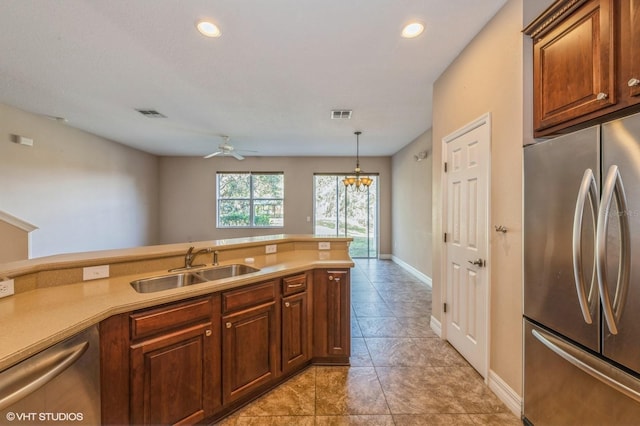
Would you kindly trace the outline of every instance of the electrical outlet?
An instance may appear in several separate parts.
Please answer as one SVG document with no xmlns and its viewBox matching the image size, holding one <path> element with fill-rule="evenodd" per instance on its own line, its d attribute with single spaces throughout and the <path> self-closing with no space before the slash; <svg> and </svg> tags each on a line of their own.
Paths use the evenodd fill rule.
<svg viewBox="0 0 640 426">
<path fill-rule="evenodd" d="M 109 265 L 101 265 L 99 266 L 87 267 L 83 268 L 83 281 L 104 278 L 109 278 Z"/>
<path fill-rule="evenodd" d="M 319 242 L 318 245 L 318 249 L 321 250 L 330 250 L 331 248 L 331 243 L 329 242 Z"/>
<path fill-rule="evenodd" d="M 273 244 L 274 245 L 266 245 L 265 248 L 265 253 L 268 254 L 272 254 L 277 252 L 277 245 Z"/>
<path fill-rule="evenodd" d="M 0 298 L 12 295 L 14 294 L 14 281 L 15 280 L 11 279 L 10 280 L 2 281 L 0 283 Z"/>
</svg>

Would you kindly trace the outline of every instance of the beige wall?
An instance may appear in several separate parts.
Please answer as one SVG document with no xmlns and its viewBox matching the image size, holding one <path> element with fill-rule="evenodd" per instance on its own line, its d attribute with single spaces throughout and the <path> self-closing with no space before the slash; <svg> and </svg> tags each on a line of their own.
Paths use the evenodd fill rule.
<svg viewBox="0 0 640 426">
<path fill-rule="evenodd" d="M 54 121 L 0 103 L 0 208 L 20 219 L 35 224 L 39 229 L 32 232 L 32 256 L 36 257 L 65 252 L 74 252 L 157 244 L 158 189 L 157 182 L 158 158 Z M 33 148 L 13 143 L 12 134 L 33 138 L 35 142 Z"/>
<path fill-rule="evenodd" d="M 521 32 L 523 25 L 523 0 L 509 0 L 506 4 L 440 77 L 434 85 L 433 122 L 433 158 L 441 161 L 434 161 L 433 174 L 433 218 L 434 236 L 443 233 L 441 209 L 442 139 L 446 136 L 486 113 L 491 113 L 491 206 L 489 238 L 490 244 L 490 369 L 517 393 L 522 394 L 522 196 L 523 88 L 523 55 L 524 37 Z M 433 316 L 439 320 L 441 316 L 443 280 L 441 269 L 441 240 L 434 237 Z M 508 227 L 508 233 L 500 234 L 493 231 L 494 224 Z"/>
<path fill-rule="evenodd" d="M 160 239 L 162 243 L 169 243 L 274 234 L 313 234 L 313 174 L 317 172 L 337 173 L 351 171 L 355 166 L 355 159 L 338 157 L 247 157 L 242 162 L 229 157 L 216 157 L 208 159 L 188 157 L 162 157 L 160 161 L 160 198 L 161 202 Z M 216 173 L 221 171 L 283 171 L 285 179 L 285 196 L 284 229 L 216 229 Z M 364 171 L 379 173 L 380 210 L 379 214 L 380 244 L 380 255 L 391 255 L 391 157 L 364 157 L 359 160 Z"/>
<path fill-rule="evenodd" d="M 392 245 L 394 258 L 409 265 L 428 277 L 432 277 L 432 164 L 433 160 L 432 149 L 432 133 L 431 128 L 395 154 L 392 158 L 392 184 L 391 188 L 393 212 L 392 223 Z M 428 151 L 428 157 L 418 163 L 413 156 L 423 151 Z"/>
</svg>

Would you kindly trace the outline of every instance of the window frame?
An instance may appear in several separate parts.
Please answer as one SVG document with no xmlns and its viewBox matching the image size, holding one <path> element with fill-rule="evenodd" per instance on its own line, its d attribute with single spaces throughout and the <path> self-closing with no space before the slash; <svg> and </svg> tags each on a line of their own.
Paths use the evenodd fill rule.
<svg viewBox="0 0 640 426">
<path fill-rule="evenodd" d="M 284 228 L 284 171 L 257 172 L 251 171 L 221 171 L 216 173 L 216 229 L 279 229 Z M 222 224 L 220 218 L 220 209 L 221 201 L 231 201 L 248 202 L 249 206 L 249 225 L 235 225 L 227 226 Z M 220 177 L 223 175 L 249 175 L 249 198 L 220 198 Z M 264 176 L 266 175 L 279 175 L 282 179 L 282 197 L 272 198 L 254 197 L 254 176 Z M 280 202 L 282 209 L 282 225 L 271 225 L 261 226 L 255 224 L 256 210 L 256 206 L 263 202 L 274 202 L 272 201 Z"/>
</svg>

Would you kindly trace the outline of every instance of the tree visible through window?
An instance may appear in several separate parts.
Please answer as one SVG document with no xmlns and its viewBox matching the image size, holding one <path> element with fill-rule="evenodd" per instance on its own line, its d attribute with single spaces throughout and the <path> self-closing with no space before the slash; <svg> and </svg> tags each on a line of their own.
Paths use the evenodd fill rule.
<svg viewBox="0 0 640 426">
<path fill-rule="evenodd" d="M 217 226 L 221 228 L 251 227 L 284 227 L 284 176 L 282 172 L 237 172 L 233 173 L 217 173 Z"/>
</svg>

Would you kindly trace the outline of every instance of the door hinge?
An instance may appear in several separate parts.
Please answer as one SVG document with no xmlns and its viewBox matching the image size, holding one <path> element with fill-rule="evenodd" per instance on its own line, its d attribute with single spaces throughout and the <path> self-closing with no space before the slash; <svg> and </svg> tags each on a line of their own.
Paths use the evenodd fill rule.
<svg viewBox="0 0 640 426">
<path fill-rule="evenodd" d="M 447 313 L 447 305 L 446 301 L 443 305 L 443 312 L 446 313 Z"/>
<path fill-rule="evenodd" d="M 448 169 L 448 163 L 446 162 L 444 162 L 444 172 L 447 173 Z"/>
<path fill-rule="evenodd" d="M 447 235 L 446 231 L 443 235 L 443 240 L 446 244 L 447 240 Z"/>
</svg>

